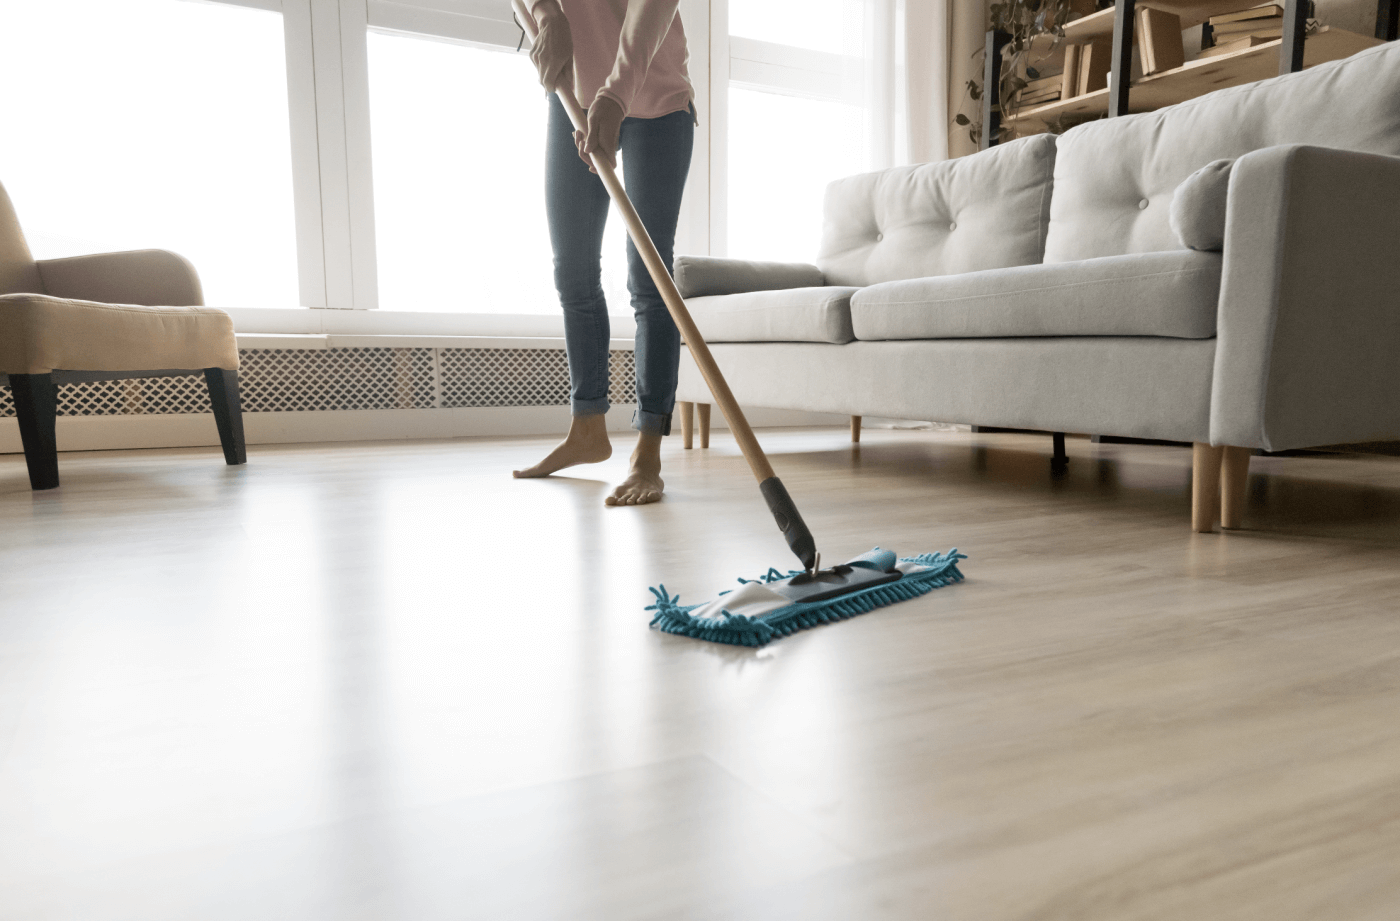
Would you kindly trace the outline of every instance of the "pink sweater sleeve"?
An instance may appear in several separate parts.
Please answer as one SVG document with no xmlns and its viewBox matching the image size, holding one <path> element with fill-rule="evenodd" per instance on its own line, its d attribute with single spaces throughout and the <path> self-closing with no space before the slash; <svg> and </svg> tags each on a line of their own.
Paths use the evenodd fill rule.
<svg viewBox="0 0 1400 921">
<path fill-rule="evenodd" d="M 620 38 L 617 57 L 611 74 L 598 92 L 598 96 L 606 96 L 620 105 L 624 116 L 630 115 L 634 101 L 645 79 L 653 59 L 660 48 L 677 16 L 679 0 L 628 0 Z"/>
</svg>

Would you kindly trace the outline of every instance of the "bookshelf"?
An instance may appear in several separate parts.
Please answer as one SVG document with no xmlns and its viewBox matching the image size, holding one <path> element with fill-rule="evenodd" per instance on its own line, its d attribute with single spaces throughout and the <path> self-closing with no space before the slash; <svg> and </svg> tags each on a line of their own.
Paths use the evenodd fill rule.
<svg viewBox="0 0 1400 921">
<path fill-rule="evenodd" d="M 1188 61 L 1180 67 L 1142 78 L 1130 85 L 1129 112 L 1145 112 L 1182 102 L 1219 89 L 1250 83 L 1276 75 L 1282 39 L 1274 40 L 1230 54 Z M 1064 114 L 1086 115 L 1108 114 L 1111 90 L 1105 88 L 1087 94 L 1034 107 L 1023 108 L 1006 122 L 1026 133 L 1034 133 Z M 1304 68 L 1349 56 L 1367 48 L 1384 43 L 1380 39 L 1323 26 L 1318 33 L 1308 38 L 1304 51 Z"/>
<path fill-rule="evenodd" d="M 1116 0 L 1115 6 L 1086 15 L 1065 25 L 1064 45 L 1111 41 L 1114 66 L 1109 86 L 1067 99 L 1023 107 L 1004 121 L 1022 135 L 1042 132 L 1061 115 L 1098 116 L 1150 111 L 1191 99 L 1219 89 L 1241 85 L 1345 57 L 1395 38 L 1400 21 L 1400 0 L 1379 0 L 1375 37 L 1325 26 L 1303 40 L 1307 0 L 1285 0 L 1283 37 L 1233 52 L 1189 61 L 1180 66 L 1129 82 L 1120 77 L 1129 70 L 1134 45 L 1133 24 L 1139 5 L 1179 16 L 1182 29 L 1202 24 L 1213 17 L 1241 9 L 1251 0 Z M 994 38 L 1002 33 L 987 32 L 988 64 L 982 123 L 993 127 L 983 131 L 982 147 L 995 144 L 996 125 L 1003 123 L 992 108 L 998 103 L 991 65 Z M 1048 35 L 1033 40 L 1043 49 L 1041 57 L 1048 55 L 1054 40 Z"/>
</svg>

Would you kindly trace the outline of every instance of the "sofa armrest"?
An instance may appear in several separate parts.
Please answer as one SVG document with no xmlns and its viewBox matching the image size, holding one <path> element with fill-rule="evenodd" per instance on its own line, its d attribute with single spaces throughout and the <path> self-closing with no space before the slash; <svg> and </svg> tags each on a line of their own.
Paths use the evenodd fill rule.
<svg viewBox="0 0 1400 921">
<path fill-rule="evenodd" d="M 195 267 L 182 256 L 165 250 L 139 250 L 44 260 L 36 262 L 47 294 L 55 297 L 108 303 L 153 306 L 203 306 L 202 288 Z"/>
<path fill-rule="evenodd" d="M 822 272 L 814 265 L 798 263 L 761 262 L 727 258 L 700 256 L 677 256 L 674 261 L 673 275 L 680 293 L 686 298 L 785 289 L 823 286 L 824 278 Z"/>
<path fill-rule="evenodd" d="M 1400 236 L 1400 158 L 1301 145 L 1287 145 L 1258 150 L 1237 159 L 1228 189 L 1223 271 L 1211 412 L 1211 443 L 1275 450 L 1400 438 L 1400 261 L 1395 252 Z"/>
</svg>

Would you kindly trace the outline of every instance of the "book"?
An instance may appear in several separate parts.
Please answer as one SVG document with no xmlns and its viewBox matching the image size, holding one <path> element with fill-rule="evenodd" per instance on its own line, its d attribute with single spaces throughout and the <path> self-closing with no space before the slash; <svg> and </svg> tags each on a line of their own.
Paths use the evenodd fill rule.
<svg viewBox="0 0 1400 921">
<path fill-rule="evenodd" d="M 1079 78 L 1077 95 L 1083 95 L 1107 88 L 1111 69 L 1112 47 L 1112 39 L 1108 36 L 1102 36 L 1082 46 L 1080 57 Z"/>
<path fill-rule="evenodd" d="M 1257 38 L 1262 41 L 1266 41 L 1281 38 L 1282 34 L 1282 26 L 1273 28 L 1260 30 L 1244 34 L 1237 34 L 1224 36 L 1222 43 L 1227 43 L 1246 38 Z"/>
<path fill-rule="evenodd" d="M 1079 74 L 1082 46 L 1077 44 L 1066 45 L 1064 56 L 1064 69 L 1061 76 L 1061 99 L 1070 99 L 1078 94 Z"/>
<path fill-rule="evenodd" d="M 1186 62 L 1180 17 L 1165 11 L 1145 7 L 1138 10 L 1137 41 L 1144 76 L 1155 74 L 1181 66 Z"/>
<path fill-rule="evenodd" d="M 1217 36 L 1240 35 L 1250 34 L 1258 31 L 1282 26 L 1282 17 L 1268 17 L 1257 19 L 1228 23 L 1217 26 L 1212 26 L 1213 33 Z"/>
<path fill-rule="evenodd" d="M 1058 90 L 1062 83 L 1062 75 L 1058 73 L 1052 75 L 1028 81 L 1028 82 L 1022 93 L 1030 93 L 1052 88 Z"/>
<path fill-rule="evenodd" d="M 1017 96 L 1017 103 L 1022 106 L 1039 105 L 1058 100 L 1060 97 L 1060 88 L 1058 87 L 1049 90 L 1044 90 L 1034 94 L 1023 93 Z"/>
<path fill-rule="evenodd" d="M 1269 3 L 1259 6 L 1210 17 L 1208 21 L 1212 27 L 1233 22 L 1262 18 L 1269 18 L 1283 15 L 1284 9 L 1282 4 Z"/>
<path fill-rule="evenodd" d="M 1198 59 L 1230 54 L 1263 44 L 1270 40 L 1259 36 L 1250 35 L 1204 49 L 1198 54 Z"/>
</svg>

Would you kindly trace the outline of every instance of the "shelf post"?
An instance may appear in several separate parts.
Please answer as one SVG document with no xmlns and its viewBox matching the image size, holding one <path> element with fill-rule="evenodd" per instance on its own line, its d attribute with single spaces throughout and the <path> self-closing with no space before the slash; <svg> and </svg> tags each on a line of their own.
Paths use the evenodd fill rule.
<svg viewBox="0 0 1400 921">
<path fill-rule="evenodd" d="M 1400 37 L 1400 0 L 1378 0 L 1377 21 L 1375 36 L 1384 41 L 1393 41 Z"/>
<path fill-rule="evenodd" d="M 1110 76 L 1110 94 L 1108 115 L 1112 117 L 1128 114 L 1132 56 L 1134 38 L 1135 0 L 1116 0 L 1113 31 L 1112 70 Z"/>
<path fill-rule="evenodd" d="M 1299 72 L 1303 69 L 1306 33 L 1306 26 L 1310 4 L 1305 0 L 1285 0 L 1285 4 L 1279 71 L 1280 75 Z"/>
<path fill-rule="evenodd" d="M 984 150 L 998 143 L 1001 119 L 1000 112 L 1000 80 L 1002 52 L 1011 39 L 1010 33 L 999 30 L 989 30 L 986 35 L 983 81 L 982 116 L 982 129 L 979 148 Z"/>
</svg>

